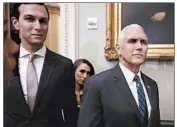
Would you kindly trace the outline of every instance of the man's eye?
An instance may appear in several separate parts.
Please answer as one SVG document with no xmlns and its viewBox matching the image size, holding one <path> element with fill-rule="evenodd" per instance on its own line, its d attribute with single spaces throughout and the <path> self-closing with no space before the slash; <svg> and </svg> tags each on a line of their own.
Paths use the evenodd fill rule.
<svg viewBox="0 0 177 127">
<path fill-rule="evenodd" d="M 137 41 L 137 39 L 131 39 L 130 38 L 129 43 L 136 43 Z"/>
<path fill-rule="evenodd" d="M 44 19 L 41 19 L 40 22 L 42 24 L 48 24 L 48 20 Z"/>
<path fill-rule="evenodd" d="M 145 40 L 141 40 L 141 44 L 147 45 L 147 41 Z"/>
<path fill-rule="evenodd" d="M 26 19 L 24 20 L 31 21 L 29 22 L 34 21 L 34 18 L 30 17 L 26 17 L 28 18 L 24 18 Z"/>
</svg>

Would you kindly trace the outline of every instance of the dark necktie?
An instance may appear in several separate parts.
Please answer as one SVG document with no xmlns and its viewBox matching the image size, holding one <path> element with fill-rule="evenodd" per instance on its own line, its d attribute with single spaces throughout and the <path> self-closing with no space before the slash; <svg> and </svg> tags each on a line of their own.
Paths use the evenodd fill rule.
<svg viewBox="0 0 177 127">
<path fill-rule="evenodd" d="M 140 79 L 138 75 L 135 75 L 134 80 L 136 83 L 137 90 L 138 96 L 139 105 L 139 109 L 141 116 L 142 123 L 143 123 L 145 127 L 147 127 L 148 121 L 148 113 L 146 100 L 145 95 L 142 84 L 141 83 Z"/>
<path fill-rule="evenodd" d="M 32 113 L 33 109 L 35 103 L 36 95 L 38 87 L 37 73 L 36 70 L 35 66 L 33 62 L 34 59 L 36 55 L 31 55 L 33 56 L 29 56 L 29 60 L 27 68 L 27 73 L 26 77 L 27 83 L 27 100 L 29 107 Z"/>
</svg>

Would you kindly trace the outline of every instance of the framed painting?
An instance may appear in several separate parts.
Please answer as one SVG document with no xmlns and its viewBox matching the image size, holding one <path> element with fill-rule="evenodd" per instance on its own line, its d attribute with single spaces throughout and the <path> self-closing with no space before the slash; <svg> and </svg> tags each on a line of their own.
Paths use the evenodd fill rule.
<svg viewBox="0 0 177 127">
<path fill-rule="evenodd" d="M 106 45 L 104 49 L 104 54 L 106 59 L 110 61 L 113 60 L 117 60 L 118 56 L 115 47 L 120 31 L 126 26 L 132 24 L 137 24 L 141 25 L 144 29 L 148 37 L 148 50 L 147 59 L 164 60 L 173 60 L 174 56 L 174 3 L 106 3 Z"/>
</svg>

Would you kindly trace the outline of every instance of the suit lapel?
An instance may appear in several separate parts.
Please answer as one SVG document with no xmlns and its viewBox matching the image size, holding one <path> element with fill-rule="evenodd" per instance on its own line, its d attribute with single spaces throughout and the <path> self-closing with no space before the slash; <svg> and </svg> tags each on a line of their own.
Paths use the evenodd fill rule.
<svg viewBox="0 0 177 127">
<path fill-rule="evenodd" d="M 148 83 L 150 83 L 146 77 L 142 72 L 141 75 L 142 73 L 142 78 L 147 92 L 150 103 L 151 107 L 151 113 L 149 118 L 148 127 L 151 123 L 149 122 L 153 120 L 150 119 L 153 117 L 151 117 L 153 114 L 152 110 L 154 106 L 154 104 L 152 94 L 151 84 Z"/>
<path fill-rule="evenodd" d="M 124 76 L 118 64 L 113 70 L 115 80 L 115 84 L 118 88 L 124 98 L 129 106 L 132 108 L 138 119 L 140 122 L 140 113 L 136 102 L 130 89 Z"/>
<path fill-rule="evenodd" d="M 40 80 L 37 93 L 36 98 L 34 109 L 35 110 L 40 101 L 40 99 L 42 96 L 46 88 L 46 87 L 49 83 L 50 78 L 52 73 L 55 66 L 55 61 L 53 60 L 55 60 L 54 56 L 53 56 L 51 51 L 48 49 L 46 51 L 46 56 L 45 58 L 43 67 Z"/>
<path fill-rule="evenodd" d="M 146 77 L 145 77 L 143 73 L 140 74 L 142 74 L 142 78 L 147 92 L 148 96 L 151 106 L 153 105 L 152 94 L 151 87 L 149 86 L 151 86 L 148 81 Z"/>
</svg>

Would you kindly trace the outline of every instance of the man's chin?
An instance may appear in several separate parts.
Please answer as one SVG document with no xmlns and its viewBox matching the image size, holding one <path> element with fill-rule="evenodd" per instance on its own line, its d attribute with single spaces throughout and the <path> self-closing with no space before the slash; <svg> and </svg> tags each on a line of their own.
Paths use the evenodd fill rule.
<svg viewBox="0 0 177 127">
<path fill-rule="evenodd" d="M 145 60 L 142 56 L 140 59 L 140 56 L 139 58 L 135 58 L 133 61 L 134 64 L 139 65 L 143 64 Z"/>
<path fill-rule="evenodd" d="M 32 45 L 43 45 L 44 42 L 42 41 L 35 41 L 30 44 Z"/>
<path fill-rule="evenodd" d="M 33 38 L 31 41 L 31 43 L 33 43 L 36 44 L 34 43 L 39 44 L 44 43 L 45 39 L 43 38 Z"/>
<path fill-rule="evenodd" d="M 144 60 L 137 60 L 133 62 L 135 65 L 140 65 L 144 63 Z"/>
</svg>

